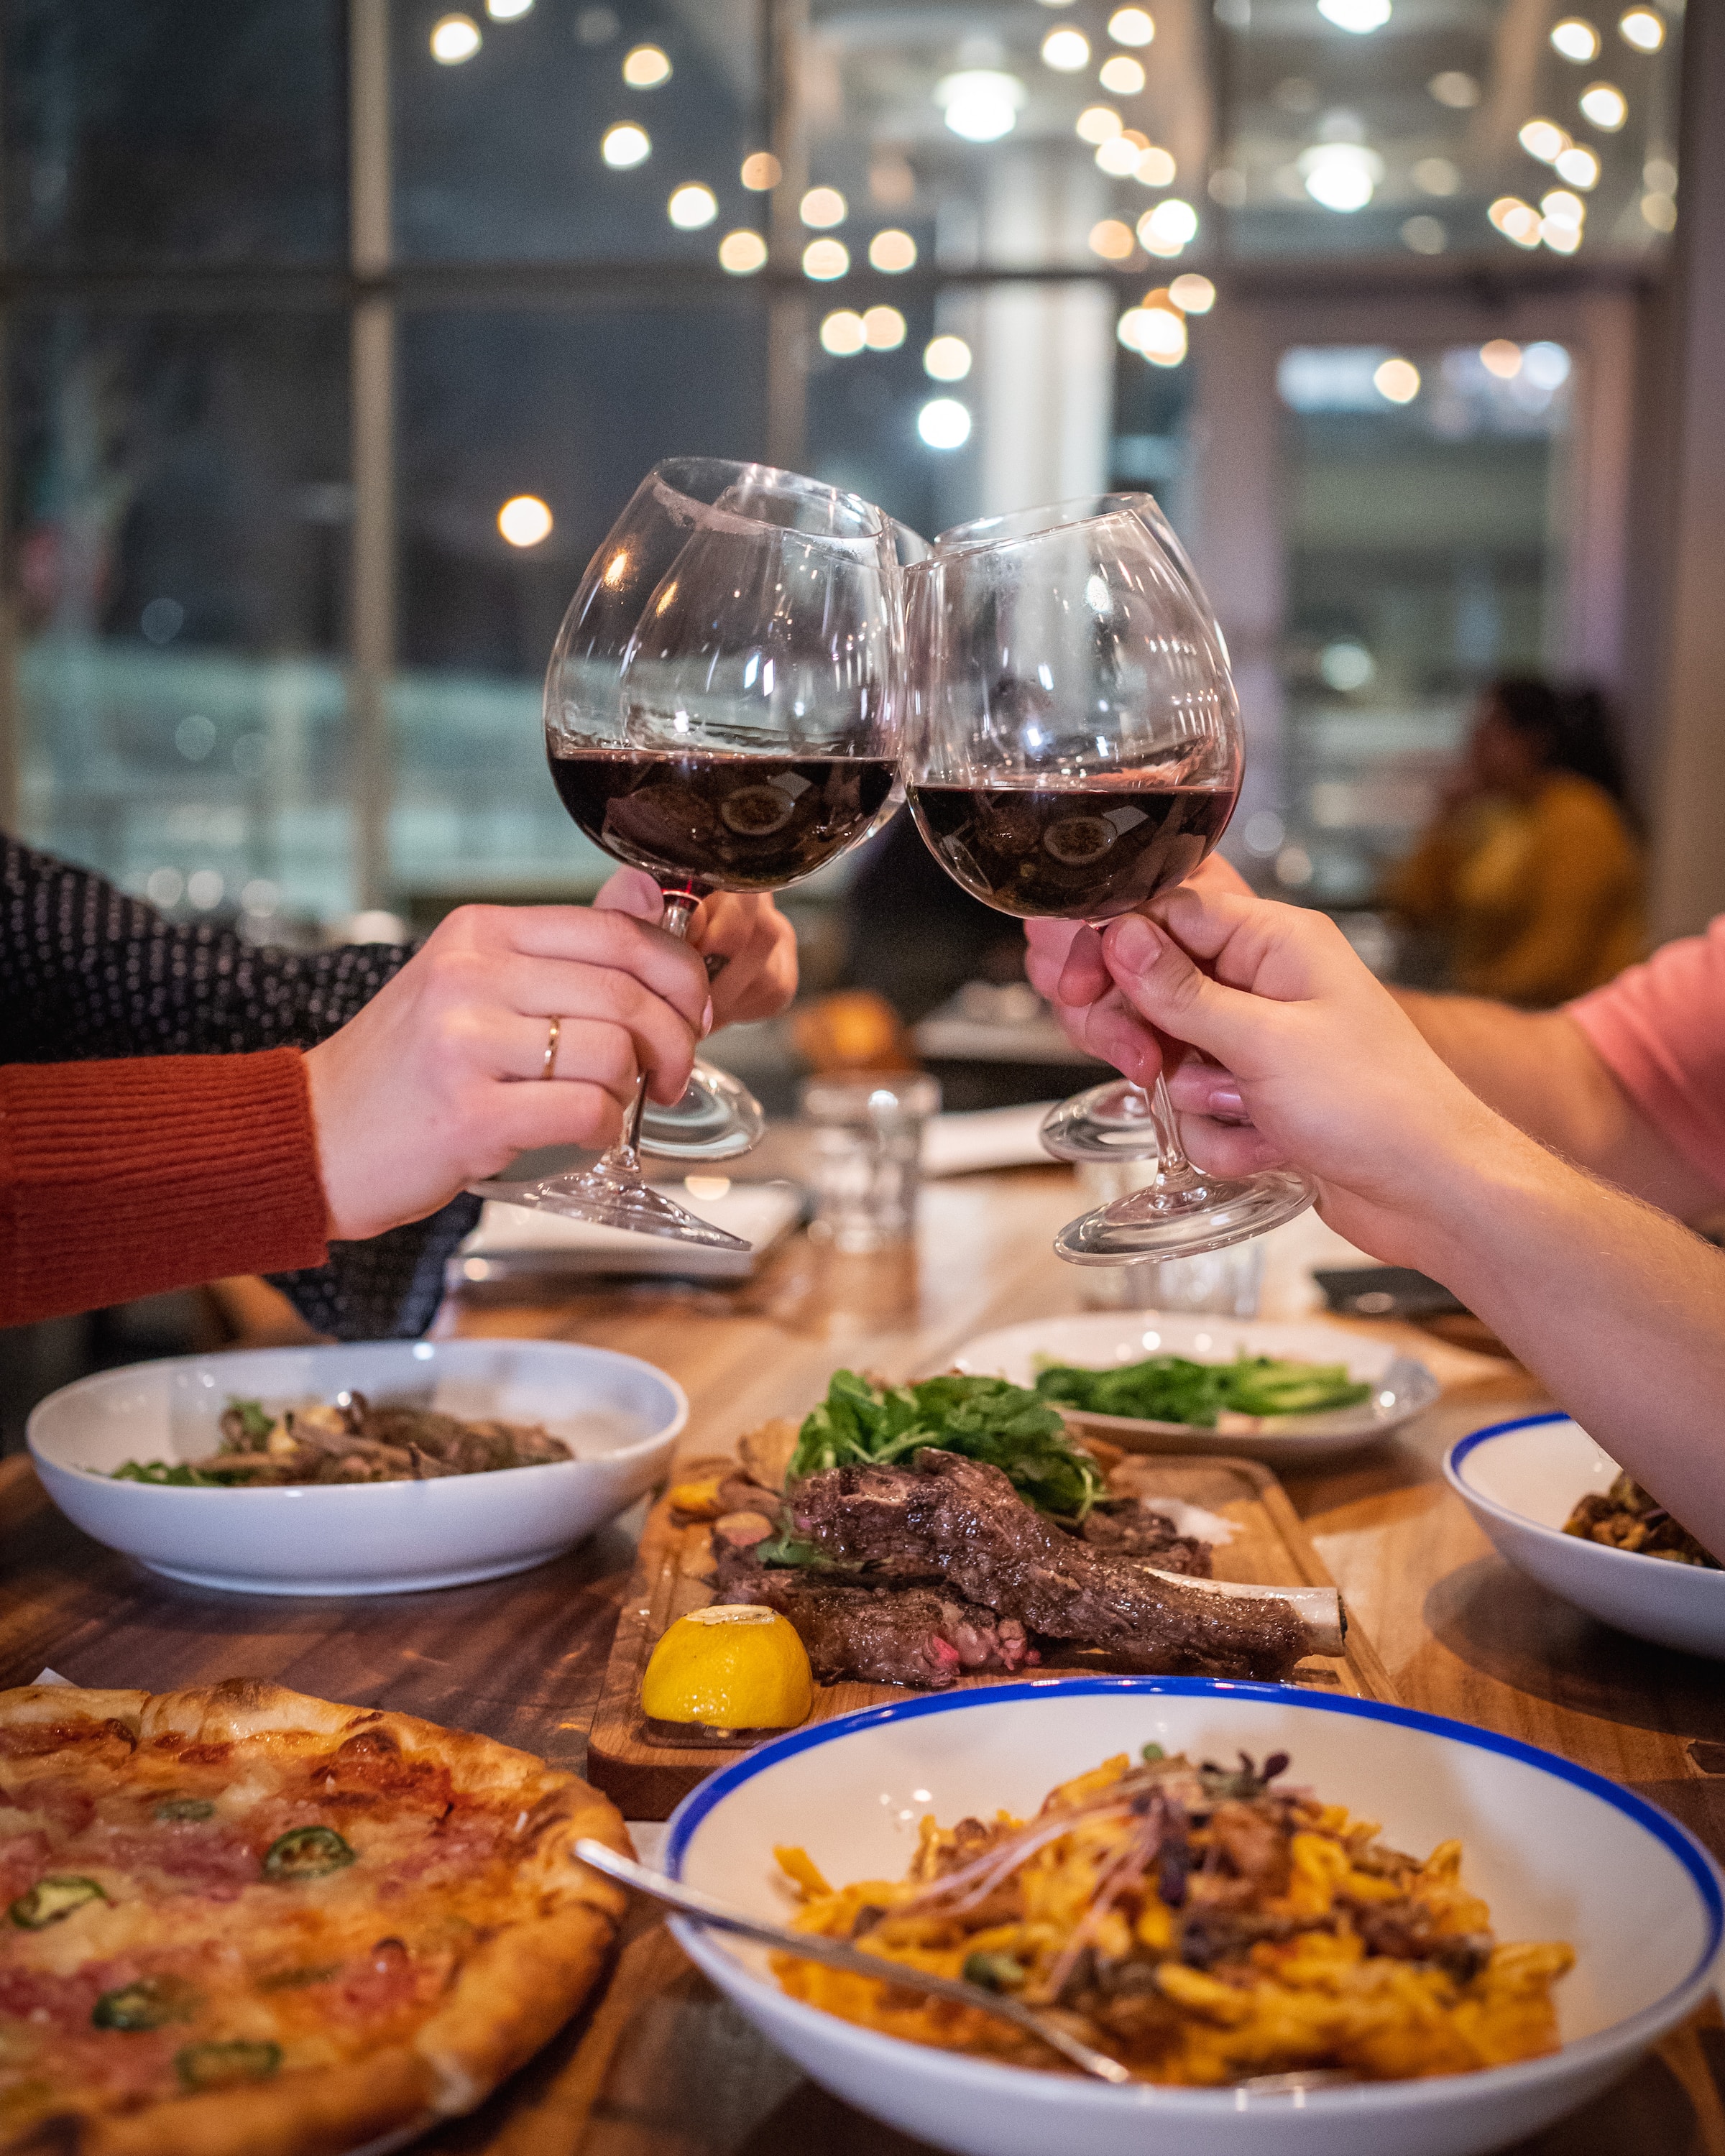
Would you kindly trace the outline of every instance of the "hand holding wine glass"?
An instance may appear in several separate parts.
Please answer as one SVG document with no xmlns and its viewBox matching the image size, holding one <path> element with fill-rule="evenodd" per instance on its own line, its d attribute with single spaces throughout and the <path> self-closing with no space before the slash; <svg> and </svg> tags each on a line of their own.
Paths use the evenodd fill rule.
<svg viewBox="0 0 1725 2156">
<path fill-rule="evenodd" d="M 923 837 L 955 880 L 1000 911 L 1095 923 L 1134 911 L 1196 870 L 1219 839 L 1236 799 L 1244 763 L 1238 711 L 1220 639 L 1143 516 L 1132 508 L 1080 504 L 1026 513 L 942 537 L 932 559 L 906 572 L 911 693 L 907 794 Z M 1134 1158 L 1153 1132 L 1158 1172 L 1149 1188 L 1068 1224 L 1055 1248 L 1076 1263 L 1110 1263 L 1194 1254 L 1248 1239 L 1309 1205 L 1312 1186 L 1288 1169 L 1234 1180 L 1205 1177 L 1183 1157 L 1161 1075 L 1149 1097 L 1115 1081 L 1055 1110 L 1044 1129 L 1050 1149 L 1067 1157 Z"/>
</svg>

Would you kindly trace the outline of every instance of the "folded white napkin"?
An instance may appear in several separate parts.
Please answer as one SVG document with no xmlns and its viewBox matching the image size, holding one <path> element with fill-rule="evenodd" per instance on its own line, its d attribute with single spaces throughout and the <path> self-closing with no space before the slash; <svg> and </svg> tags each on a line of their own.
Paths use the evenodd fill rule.
<svg viewBox="0 0 1725 2156">
<path fill-rule="evenodd" d="M 623 1272 L 730 1278 L 747 1277 L 756 1262 L 800 1217 L 804 1199 L 799 1188 L 786 1182 L 737 1183 L 721 1177 L 693 1178 L 694 1191 L 685 1183 L 655 1184 L 663 1195 L 702 1219 L 751 1244 L 749 1251 L 735 1252 L 601 1226 L 544 1210 L 487 1199 L 478 1226 L 461 1245 L 459 1259 L 470 1279 L 485 1278 L 475 1267 L 507 1259 L 514 1265 L 535 1259 L 556 1271 Z"/>
<path fill-rule="evenodd" d="M 924 1126 L 922 1161 L 923 1176 L 932 1178 L 1011 1166 L 1049 1163 L 1050 1158 L 1039 1141 L 1040 1126 L 1055 1103 L 1041 1102 L 1024 1106 L 937 1116 Z"/>
</svg>

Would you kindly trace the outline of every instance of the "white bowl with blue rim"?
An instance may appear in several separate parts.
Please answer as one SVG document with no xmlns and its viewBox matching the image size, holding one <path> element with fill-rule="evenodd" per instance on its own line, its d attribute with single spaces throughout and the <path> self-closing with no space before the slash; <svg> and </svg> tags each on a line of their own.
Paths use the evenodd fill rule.
<svg viewBox="0 0 1725 2156">
<path fill-rule="evenodd" d="M 1515 1568 L 1568 1602 L 1611 1625 L 1653 1643 L 1715 1658 L 1725 1658 L 1725 1573 L 1623 1550 L 1562 1532 L 1563 1525 L 1582 1496 L 1604 1493 L 1620 1472 L 1618 1465 L 1578 1424 L 1559 1412 L 1493 1424 L 1459 1440 L 1443 1463 L 1445 1477 L 1502 1556 Z"/>
<path fill-rule="evenodd" d="M 752 1912 L 783 1922 L 793 1907 L 773 1856 L 775 1844 L 800 1845 L 832 1882 L 903 1876 L 916 1849 L 919 1819 L 1034 1814 L 1051 1784 L 1150 1741 L 1198 1758 L 1288 1753 L 1292 1779 L 1382 1824 L 1387 1842 L 1421 1854 L 1453 1835 L 1464 1842 L 1463 1882 L 1486 1899 L 1499 1940 L 1568 1940 L 1578 1959 L 1556 1990 L 1563 2043 L 1553 2055 L 1472 2074 L 1284 2092 L 1141 2087 L 1123 2089 L 935 2050 L 855 2025 L 785 1994 L 770 1974 L 766 1951 L 672 1920 L 684 1948 L 743 2013 L 814 2079 L 840 2097 L 908 2133 L 972 2156 L 1466 2156 L 1536 2132 L 1604 2089 L 1709 1995 L 1725 1925 L 1721 1876 L 1708 1855 L 1676 1822 L 1637 1795 L 1553 1754 L 1476 1727 L 1381 1702 L 1255 1683 L 1178 1678 L 1044 1679 L 916 1698 L 804 1727 L 764 1746 L 700 1785 L 673 1815 L 663 1861 L 672 1875 Z"/>
<path fill-rule="evenodd" d="M 37 1471 L 55 1505 L 88 1534 L 174 1579 L 228 1590 L 299 1595 L 379 1594 L 457 1585 L 520 1571 L 560 1553 L 623 1510 L 664 1476 L 689 1409 L 682 1389 L 661 1370 L 634 1357 L 581 1344 L 500 1339 L 335 1344 L 172 1358 L 100 1373 L 54 1393 L 31 1413 L 27 1439 Z M 570 1446 L 571 1460 L 472 1475 L 348 1486 L 202 1489 L 112 1479 L 126 1461 L 187 1464 L 218 1449 L 220 1416 L 230 1399 L 257 1399 L 270 1409 L 331 1400 L 342 1390 L 363 1392 L 374 1404 L 406 1402 L 462 1417 L 541 1424 Z"/>
</svg>

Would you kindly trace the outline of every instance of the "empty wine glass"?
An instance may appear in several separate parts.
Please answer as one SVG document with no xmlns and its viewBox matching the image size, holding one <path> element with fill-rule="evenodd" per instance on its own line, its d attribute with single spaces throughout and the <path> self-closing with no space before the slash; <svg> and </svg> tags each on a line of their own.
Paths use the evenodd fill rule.
<svg viewBox="0 0 1725 2156">
<path fill-rule="evenodd" d="M 704 894 L 777 891 L 813 873 L 874 829 L 896 779 L 901 651 L 899 577 L 892 533 L 881 513 L 859 498 L 769 467 L 689 458 L 655 466 L 595 555 L 563 624 L 547 676 L 544 714 L 548 761 L 561 798 L 576 824 L 607 853 L 654 874 L 665 896 L 665 927 L 680 937 Z M 643 1075 L 622 1141 L 591 1168 L 539 1183 L 527 1202 L 607 1224 L 726 1247 L 747 1247 L 648 1188 L 637 1153 L 646 1095 Z M 712 1160 L 747 1149 L 762 1129 L 759 1108 L 734 1079 L 703 1071 L 695 1140 L 677 1142 L 682 1108 L 653 1129 L 653 1149 Z"/>
<path fill-rule="evenodd" d="M 922 836 L 951 875 L 983 902 L 1008 913 L 1100 922 L 1134 908 L 1192 873 L 1221 837 L 1237 798 L 1244 764 L 1238 707 L 1226 662 L 1189 584 L 1135 506 L 1091 514 L 1091 501 L 1008 518 L 998 536 L 942 536 L 932 559 L 906 572 L 908 708 L 906 771 L 908 798 Z M 1067 1224 L 1055 1249 L 1076 1263 L 1109 1264 L 1196 1254 L 1249 1239 L 1307 1208 L 1314 1194 L 1304 1177 L 1283 1168 L 1235 1179 L 1207 1176 L 1185 1159 L 1163 1080 L 1149 1096 L 1116 1081 L 1055 1111 L 1049 1123 L 1108 1158 L 1132 1158 L 1151 1133 L 1159 1164 L 1152 1184 Z M 1096 1117 L 1101 1092 L 1135 1095 L 1140 1111 Z"/>
</svg>

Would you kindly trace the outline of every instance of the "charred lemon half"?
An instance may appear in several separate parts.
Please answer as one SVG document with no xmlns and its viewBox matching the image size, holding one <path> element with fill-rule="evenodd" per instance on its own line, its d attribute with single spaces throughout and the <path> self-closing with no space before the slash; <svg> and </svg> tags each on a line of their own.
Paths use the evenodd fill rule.
<svg viewBox="0 0 1725 2156">
<path fill-rule="evenodd" d="M 810 1712 L 814 1685 L 807 1653 L 793 1625 L 773 1611 L 751 1604 L 716 1604 L 690 1613 L 670 1625 L 653 1650 L 642 1684 L 641 1710 L 651 1719 L 726 1730 L 785 1728 L 800 1723 Z"/>
</svg>

